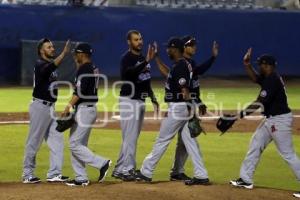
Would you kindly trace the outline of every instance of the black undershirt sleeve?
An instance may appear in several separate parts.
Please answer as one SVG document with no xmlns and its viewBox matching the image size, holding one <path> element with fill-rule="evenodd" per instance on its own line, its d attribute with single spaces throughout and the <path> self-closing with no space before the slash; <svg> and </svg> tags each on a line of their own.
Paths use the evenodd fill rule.
<svg viewBox="0 0 300 200">
<path fill-rule="evenodd" d="M 215 58 L 213 55 L 212 57 L 208 59 L 208 60 L 201 64 L 197 66 L 193 69 L 193 73 L 196 75 L 202 75 L 211 67 L 215 60 Z"/>
<path fill-rule="evenodd" d="M 131 64 L 128 59 L 123 59 L 121 63 L 122 66 L 125 71 L 123 71 L 127 74 L 136 74 L 143 71 L 147 65 L 148 63 L 145 61 L 144 61 L 137 65 L 133 66 Z"/>
</svg>

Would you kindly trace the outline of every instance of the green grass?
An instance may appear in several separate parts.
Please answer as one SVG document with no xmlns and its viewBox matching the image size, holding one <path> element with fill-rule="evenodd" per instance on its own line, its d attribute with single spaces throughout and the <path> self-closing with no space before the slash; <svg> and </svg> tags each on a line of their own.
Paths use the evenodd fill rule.
<svg viewBox="0 0 300 200">
<path fill-rule="evenodd" d="M 257 95 L 259 91 L 258 87 L 242 88 L 217 88 L 202 88 L 202 98 L 209 108 L 210 109 L 216 109 L 235 110 L 246 105 L 256 99 Z M 28 112 L 28 106 L 31 100 L 32 88 L 0 88 L 0 112 Z M 118 111 L 118 90 L 115 91 L 116 95 L 112 95 L 112 89 L 109 89 L 108 94 L 104 97 L 100 97 L 98 105 L 98 111 Z M 292 109 L 300 109 L 299 98 L 300 100 L 300 87 L 294 86 L 290 86 L 287 91 L 289 104 Z M 69 91 L 65 89 L 59 90 L 59 99 L 56 106 L 56 110 L 61 111 L 64 107 L 70 98 Z M 161 108 L 166 110 L 166 105 L 167 104 L 163 103 L 164 93 L 163 85 L 155 85 L 154 91 L 158 98 L 161 103 Z M 150 101 L 146 101 L 148 105 L 147 110 L 152 110 Z M 103 95 L 103 90 L 100 89 L 99 95 Z M 62 95 L 66 97 L 65 99 L 62 99 Z"/>
<path fill-rule="evenodd" d="M 199 139 L 205 162 L 211 179 L 214 183 L 225 184 L 232 178 L 238 177 L 240 165 L 245 155 L 251 135 L 247 134 L 230 133 L 221 137 L 217 134 L 210 133 L 206 136 L 202 135 L 197 139 Z M 24 144 L 27 136 L 28 126 L 22 125 L 15 125 L 11 126 L 1 126 L 0 137 L 0 164 L 0 181 L 18 181 L 21 179 Z M 299 190 L 299 185 L 288 166 L 279 156 L 275 148 L 274 144 L 271 144 L 264 153 L 255 175 L 255 185 L 260 186 L 292 190 Z M 115 162 L 117 158 L 120 146 L 121 139 L 119 130 L 94 129 L 91 135 L 89 145 L 90 149 L 99 154 L 111 159 Z M 176 140 L 174 139 L 155 170 L 154 180 L 168 180 L 168 175 L 172 164 Z M 138 145 L 137 162 L 139 167 L 145 157 L 151 150 L 155 140 L 157 133 L 151 132 L 142 132 Z M 48 168 L 48 158 L 49 151 L 44 143 L 37 157 L 37 166 L 36 175 L 44 179 Z M 70 163 L 70 153 L 68 147 L 68 136 L 65 132 L 65 155 L 64 174 L 72 176 L 73 172 Z M 93 181 L 97 180 L 98 173 L 95 169 L 88 167 L 89 178 Z M 300 152 L 300 136 L 294 136 L 294 140 L 296 151 Z M 186 171 L 190 176 L 192 173 L 192 166 L 189 159 L 186 166 Z M 108 180 L 113 180 L 109 175 Z"/>
</svg>

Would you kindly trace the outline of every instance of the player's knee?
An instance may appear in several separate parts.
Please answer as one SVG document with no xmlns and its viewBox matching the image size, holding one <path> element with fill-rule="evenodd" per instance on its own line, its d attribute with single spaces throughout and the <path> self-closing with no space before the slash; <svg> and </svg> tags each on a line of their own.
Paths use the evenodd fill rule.
<svg viewBox="0 0 300 200">
<path fill-rule="evenodd" d="M 288 162 L 293 160 L 297 158 L 295 157 L 297 157 L 295 153 L 291 152 L 281 152 L 281 155 L 284 160 Z"/>
<path fill-rule="evenodd" d="M 258 145 L 255 145 L 251 146 L 247 154 L 249 155 L 247 156 L 250 156 L 259 157 L 263 152 L 265 148 L 263 147 L 265 146 Z"/>
<path fill-rule="evenodd" d="M 70 144 L 69 148 L 72 152 L 76 152 L 78 149 L 80 145 L 78 142 L 74 141 L 72 142 L 70 142 Z"/>
</svg>

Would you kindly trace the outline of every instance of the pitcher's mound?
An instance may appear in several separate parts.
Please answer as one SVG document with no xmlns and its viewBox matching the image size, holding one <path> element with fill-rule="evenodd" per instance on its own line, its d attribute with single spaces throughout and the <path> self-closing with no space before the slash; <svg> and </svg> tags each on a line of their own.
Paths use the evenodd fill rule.
<svg viewBox="0 0 300 200">
<path fill-rule="evenodd" d="M 278 190 L 274 189 L 256 188 L 252 190 L 239 189 L 231 187 L 230 185 L 191 186 L 186 186 L 180 182 L 155 182 L 150 184 L 144 183 L 105 182 L 101 184 L 97 183 L 93 183 L 89 186 L 85 187 L 69 187 L 62 184 L 52 184 L 44 183 L 32 185 L 17 183 L 0 183 L 0 199 L 3 200 L 97 200 L 175 200 L 282 200 L 293 199 L 291 191 Z"/>
</svg>

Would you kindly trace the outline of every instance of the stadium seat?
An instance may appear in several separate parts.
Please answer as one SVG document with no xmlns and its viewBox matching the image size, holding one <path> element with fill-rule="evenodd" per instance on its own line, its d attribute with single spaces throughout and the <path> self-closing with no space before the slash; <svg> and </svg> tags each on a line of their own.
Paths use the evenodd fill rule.
<svg viewBox="0 0 300 200">
<path fill-rule="evenodd" d="M 200 8 L 204 9 L 208 8 L 219 9 L 254 9 L 265 8 L 257 4 L 257 0 L 135 0 L 135 5 L 140 6 L 152 7 L 161 8 Z M 45 5 L 67 5 L 69 0 L 16 0 L 18 4 L 27 4 L 38 5 L 36 4 Z M 93 6 L 97 7 L 102 6 L 108 6 L 108 0 L 84 0 L 84 4 L 87 6 Z"/>
<path fill-rule="evenodd" d="M 26 4 L 33 5 L 37 5 L 41 4 L 41 0 L 26 0 L 25 3 Z"/>
<path fill-rule="evenodd" d="M 198 7 L 197 0 L 189 0 L 185 1 L 188 3 L 185 5 L 185 8 L 197 8 Z"/>
<path fill-rule="evenodd" d="M 217 9 L 221 8 L 232 9 L 236 8 L 245 9 L 258 8 L 256 5 L 256 0 L 136 0 L 136 5 L 143 6 L 151 6 L 161 8 L 169 7 L 172 8 L 212 8 Z"/>
<path fill-rule="evenodd" d="M 26 3 L 24 2 L 27 0 L 16 0 L 16 3 L 21 5 Z"/>
<path fill-rule="evenodd" d="M 56 5 L 57 0 L 42 0 L 40 4 L 43 5 Z"/>
<path fill-rule="evenodd" d="M 170 6 L 170 1 L 168 0 L 160 0 L 162 1 L 158 1 L 157 6 L 159 8 L 171 7 Z"/>
</svg>

